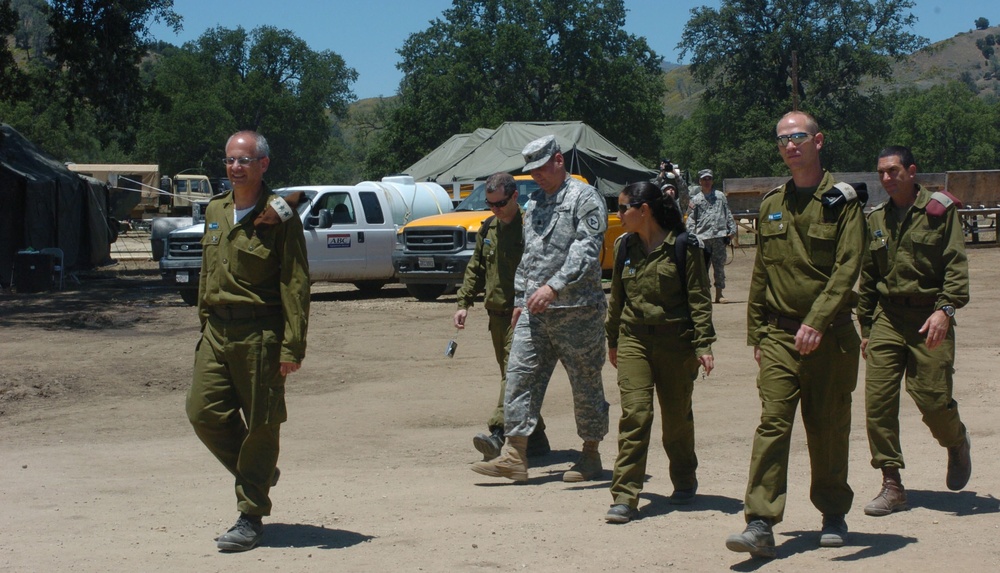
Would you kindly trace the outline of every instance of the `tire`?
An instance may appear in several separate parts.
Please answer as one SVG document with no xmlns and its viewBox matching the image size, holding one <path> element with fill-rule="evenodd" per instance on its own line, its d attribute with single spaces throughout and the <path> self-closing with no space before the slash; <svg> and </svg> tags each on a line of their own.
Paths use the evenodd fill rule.
<svg viewBox="0 0 1000 573">
<path fill-rule="evenodd" d="M 358 281 L 353 283 L 356 288 L 363 293 L 368 294 L 374 294 L 383 288 L 387 283 L 386 281 L 374 280 L 366 280 L 364 281 Z"/>
<path fill-rule="evenodd" d="M 409 294 L 418 300 L 423 301 L 431 301 L 435 300 L 446 292 L 448 285 L 444 284 L 406 284 L 406 288 Z"/>
<path fill-rule="evenodd" d="M 179 291 L 181 297 L 184 302 L 190 306 L 197 306 L 198 302 L 198 297 L 199 291 L 196 287 L 195 289 L 183 289 Z"/>
</svg>

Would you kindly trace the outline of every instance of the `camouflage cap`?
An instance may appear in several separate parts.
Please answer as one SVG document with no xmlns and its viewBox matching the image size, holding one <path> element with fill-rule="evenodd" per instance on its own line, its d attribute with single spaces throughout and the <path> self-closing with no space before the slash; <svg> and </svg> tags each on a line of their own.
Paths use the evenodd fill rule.
<svg viewBox="0 0 1000 573">
<path fill-rule="evenodd" d="M 553 156 L 561 151 L 560 147 L 554 135 L 548 135 L 530 142 L 523 148 L 522 153 L 525 163 L 522 172 L 528 172 L 544 165 Z"/>
<path fill-rule="evenodd" d="M 713 178 L 713 174 L 712 170 L 708 169 L 702 169 L 699 173 L 699 180 L 707 177 L 709 178 Z"/>
</svg>

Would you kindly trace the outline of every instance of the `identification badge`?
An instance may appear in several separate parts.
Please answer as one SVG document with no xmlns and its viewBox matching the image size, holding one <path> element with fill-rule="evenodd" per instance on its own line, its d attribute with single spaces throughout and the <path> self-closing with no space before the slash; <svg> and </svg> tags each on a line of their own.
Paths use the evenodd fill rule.
<svg viewBox="0 0 1000 573">
<path fill-rule="evenodd" d="M 213 222 L 208 225 L 209 230 L 218 230 L 219 228 L 219 224 L 215 222 Z"/>
<path fill-rule="evenodd" d="M 776 213 L 772 213 L 768 215 L 768 219 L 772 221 L 778 221 L 782 219 L 782 215 L 781 211 Z"/>
<path fill-rule="evenodd" d="M 883 234 L 881 229 L 877 229 L 874 234 L 876 238 L 880 238 L 884 235 Z"/>
</svg>

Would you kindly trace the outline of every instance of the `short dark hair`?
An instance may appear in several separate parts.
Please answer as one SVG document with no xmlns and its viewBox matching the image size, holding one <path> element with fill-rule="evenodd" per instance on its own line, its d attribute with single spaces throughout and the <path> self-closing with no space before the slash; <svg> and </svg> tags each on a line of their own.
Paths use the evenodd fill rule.
<svg viewBox="0 0 1000 573">
<path fill-rule="evenodd" d="M 908 168 L 915 164 L 914 156 L 909 148 L 899 145 L 893 145 L 885 148 L 881 151 L 878 157 L 880 159 L 894 156 L 899 157 L 900 161 L 905 168 Z"/>
<path fill-rule="evenodd" d="M 647 181 L 628 184 L 621 192 L 629 198 L 629 203 L 645 203 L 649 205 L 654 218 L 658 225 L 667 230 L 678 234 L 684 231 L 685 227 L 679 206 L 676 201 L 651 182 Z"/>
<path fill-rule="evenodd" d="M 511 174 L 504 172 L 499 172 L 489 176 L 486 182 L 486 193 L 502 190 L 505 192 L 505 197 L 511 197 L 517 189 L 516 182 Z"/>
</svg>

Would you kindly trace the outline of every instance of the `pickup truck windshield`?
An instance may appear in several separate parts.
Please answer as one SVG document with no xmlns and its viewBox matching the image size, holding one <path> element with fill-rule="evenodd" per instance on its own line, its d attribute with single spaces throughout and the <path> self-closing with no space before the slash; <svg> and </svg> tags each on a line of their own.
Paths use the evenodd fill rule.
<svg viewBox="0 0 1000 573">
<path fill-rule="evenodd" d="M 485 182 L 477 185 L 473 191 L 456 207 L 455 211 L 484 211 L 489 210 L 486 204 Z M 531 193 L 539 189 L 539 185 L 532 180 L 517 180 L 518 199 L 518 203 L 523 206 L 528 200 Z"/>
</svg>

